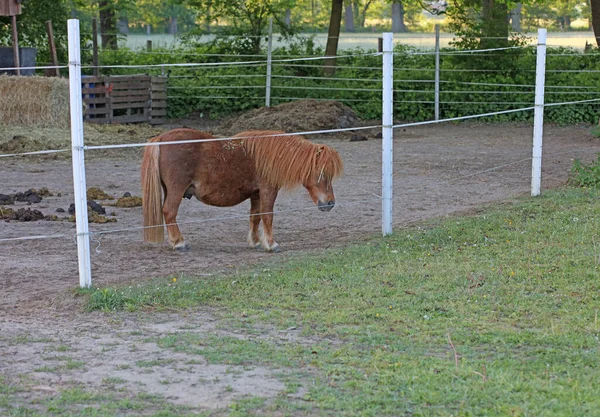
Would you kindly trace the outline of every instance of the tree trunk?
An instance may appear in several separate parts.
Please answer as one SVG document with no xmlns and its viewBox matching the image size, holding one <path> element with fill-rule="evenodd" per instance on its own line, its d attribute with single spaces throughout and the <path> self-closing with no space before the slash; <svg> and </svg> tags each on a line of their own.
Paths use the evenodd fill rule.
<svg viewBox="0 0 600 417">
<path fill-rule="evenodd" d="M 597 45 L 600 49 L 600 0 L 591 0 L 590 3 L 592 19 L 592 25 Z"/>
<path fill-rule="evenodd" d="M 290 28 L 291 26 L 291 8 L 286 8 L 285 10 L 285 14 L 284 23 L 287 28 Z"/>
<path fill-rule="evenodd" d="M 365 27 L 366 17 L 367 11 L 371 4 L 372 0 L 366 0 L 365 3 L 365 4 L 362 10 L 362 13 L 359 14 L 358 22 L 360 27 L 363 28 Z"/>
<path fill-rule="evenodd" d="M 508 21 L 509 17 L 507 5 L 502 2 L 497 2 L 497 0 L 483 0 L 482 9 L 482 38 L 480 44 L 482 48 L 494 48 L 507 46 L 508 42 L 509 30 Z"/>
<path fill-rule="evenodd" d="M 112 3 L 110 0 L 99 0 L 100 30 L 101 28 L 101 41 L 103 49 L 118 49 L 116 29 L 116 13 Z"/>
<path fill-rule="evenodd" d="M 571 27 L 571 18 L 570 16 L 566 16 L 564 17 L 565 27 L 567 31 L 570 31 Z"/>
<path fill-rule="evenodd" d="M 169 26 L 168 33 L 172 35 L 176 35 L 178 32 L 178 20 L 176 16 L 171 16 L 169 20 Z"/>
<path fill-rule="evenodd" d="M 402 33 L 407 32 L 407 28 L 404 22 L 404 6 L 401 1 L 397 1 L 392 4 L 392 33 Z"/>
<path fill-rule="evenodd" d="M 347 1 L 345 7 L 345 28 L 346 32 L 355 32 L 354 20 L 354 16 L 351 2 Z"/>
<path fill-rule="evenodd" d="M 75 5 L 73 0 L 70 0 L 71 17 L 72 19 L 76 19 L 77 15 L 77 13 Z"/>
<path fill-rule="evenodd" d="M 332 0 L 332 7 L 331 11 L 327 42 L 325 52 L 325 56 L 336 56 L 337 52 L 341 23 L 343 4 L 343 0 Z M 324 66 L 324 71 L 325 75 L 334 75 L 335 73 L 336 58 L 325 59 Z"/>
<path fill-rule="evenodd" d="M 151 35 L 151 30 L 152 32 L 151 26 L 150 24 L 146 24 L 146 33 L 147 35 Z"/>
<path fill-rule="evenodd" d="M 513 32 L 521 33 L 522 30 L 521 25 L 522 7 L 522 3 L 517 3 L 513 9 L 511 11 L 511 27 Z"/>
</svg>

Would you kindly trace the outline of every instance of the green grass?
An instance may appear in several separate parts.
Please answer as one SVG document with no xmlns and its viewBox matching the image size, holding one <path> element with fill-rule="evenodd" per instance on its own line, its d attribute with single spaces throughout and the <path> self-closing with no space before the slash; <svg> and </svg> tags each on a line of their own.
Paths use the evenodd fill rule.
<svg viewBox="0 0 600 417">
<path fill-rule="evenodd" d="M 59 394 L 31 402 L 22 400 L 18 395 L 21 391 L 25 391 L 26 387 L 18 387 L 9 384 L 0 377 L 0 415 L 10 417 L 44 417 L 48 416 L 73 417 L 85 417 L 96 416 L 101 417 L 136 416 L 140 415 L 158 417 L 200 417 L 209 415 L 193 413 L 186 407 L 174 406 L 170 404 L 163 398 L 145 394 L 140 394 L 129 397 L 121 397 L 110 391 L 99 392 L 95 391 L 91 392 L 78 388 L 66 388 L 61 390 Z"/>
<path fill-rule="evenodd" d="M 233 413 L 275 415 L 397 416 L 402 415 L 429 416 L 555 416 L 600 415 L 600 385 L 596 383 L 599 361 L 600 311 L 600 239 L 597 232 L 600 218 L 600 192 L 592 189 L 566 189 L 485 210 L 473 216 L 434 221 L 362 244 L 310 256 L 299 257 L 279 265 L 274 261 L 258 270 L 215 279 L 167 278 L 130 288 L 113 287 L 89 291 L 89 310 L 135 310 L 167 308 L 214 308 L 227 324 L 257 331 L 275 332 L 295 326 L 299 335 L 297 342 L 221 337 L 181 332 L 157 340 L 162 348 L 202 355 L 211 363 L 262 364 L 291 373 L 311 374 L 310 381 L 302 381 L 308 391 L 301 401 L 282 396 L 269 403 L 249 401 Z M 298 388 L 298 381 L 292 378 L 289 384 Z"/>
</svg>

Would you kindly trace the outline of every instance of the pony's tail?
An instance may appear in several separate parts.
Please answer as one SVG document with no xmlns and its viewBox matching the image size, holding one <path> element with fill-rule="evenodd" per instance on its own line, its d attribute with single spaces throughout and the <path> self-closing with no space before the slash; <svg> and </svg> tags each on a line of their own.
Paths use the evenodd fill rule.
<svg viewBox="0 0 600 417">
<path fill-rule="evenodd" d="M 162 209 L 161 182 L 159 167 L 160 146 L 146 146 L 144 152 L 141 171 L 141 177 L 143 200 L 144 241 L 154 243 L 164 243 L 164 229 L 163 225 L 164 221 Z M 156 142 L 160 140 L 158 136 L 150 140 L 150 142 Z"/>
</svg>

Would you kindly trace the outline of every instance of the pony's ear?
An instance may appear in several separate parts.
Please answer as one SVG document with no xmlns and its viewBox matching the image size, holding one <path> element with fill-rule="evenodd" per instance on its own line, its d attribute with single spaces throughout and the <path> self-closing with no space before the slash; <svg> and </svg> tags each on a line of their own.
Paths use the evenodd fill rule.
<svg viewBox="0 0 600 417">
<path fill-rule="evenodd" d="M 323 145 L 319 145 L 317 149 L 317 155 L 321 154 L 325 149 L 325 146 Z"/>
</svg>

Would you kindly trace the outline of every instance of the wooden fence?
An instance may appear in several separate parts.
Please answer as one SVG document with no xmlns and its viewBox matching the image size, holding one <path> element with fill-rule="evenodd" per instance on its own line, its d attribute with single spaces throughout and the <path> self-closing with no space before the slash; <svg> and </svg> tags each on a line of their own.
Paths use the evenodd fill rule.
<svg viewBox="0 0 600 417">
<path fill-rule="evenodd" d="M 167 91 L 166 78 L 136 75 L 134 76 L 94 76 L 82 78 L 82 91 L 83 101 L 87 106 L 84 116 L 85 122 L 100 123 L 149 123 L 155 125 L 166 123 L 167 101 Z"/>
</svg>

